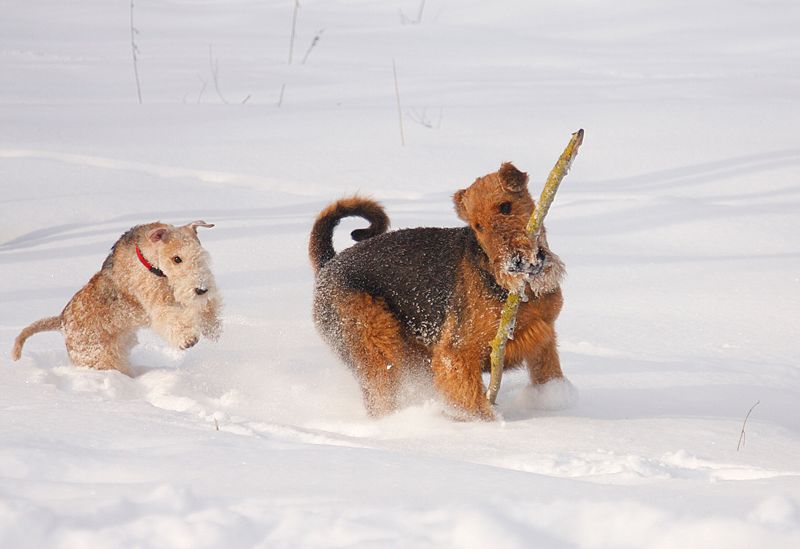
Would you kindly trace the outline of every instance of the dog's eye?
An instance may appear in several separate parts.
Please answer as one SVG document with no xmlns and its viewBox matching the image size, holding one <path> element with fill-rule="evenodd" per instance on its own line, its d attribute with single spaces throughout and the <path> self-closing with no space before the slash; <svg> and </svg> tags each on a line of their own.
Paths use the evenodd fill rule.
<svg viewBox="0 0 800 549">
<path fill-rule="evenodd" d="M 510 202 L 504 202 L 500 204 L 498 208 L 500 213 L 506 215 L 510 214 L 512 210 L 512 203 Z"/>
<path fill-rule="evenodd" d="M 180 256 L 174 256 L 172 259 L 174 263 L 178 264 L 182 262 L 182 260 Z"/>
<path fill-rule="evenodd" d="M 476 223 L 474 228 L 475 228 L 476 231 L 482 231 L 483 229 L 482 225 L 478 223 Z"/>
</svg>

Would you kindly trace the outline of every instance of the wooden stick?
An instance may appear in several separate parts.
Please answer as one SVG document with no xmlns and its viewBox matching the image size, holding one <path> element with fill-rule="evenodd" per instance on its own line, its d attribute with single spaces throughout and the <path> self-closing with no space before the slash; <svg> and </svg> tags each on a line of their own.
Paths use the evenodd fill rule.
<svg viewBox="0 0 800 549">
<path fill-rule="evenodd" d="M 491 351 L 490 355 L 491 373 L 490 381 L 486 396 L 490 403 L 494 405 L 499 391 L 503 372 L 505 347 L 508 339 L 512 339 L 517 313 L 521 298 L 525 290 L 524 280 L 516 292 L 510 292 L 503 308 L 497 333 L 491 343 Z M 544 186 L 539 200 L 530 218 L 526 229 L 530 237 L 535 239 L 541 229 L 544 219 L 554 199 L 557 190 L 562 180 L 566 175 L 583 141 L 584 131 L 581 129 L 573 134 L 570 141 L 551 171 Z"/>
</svg>

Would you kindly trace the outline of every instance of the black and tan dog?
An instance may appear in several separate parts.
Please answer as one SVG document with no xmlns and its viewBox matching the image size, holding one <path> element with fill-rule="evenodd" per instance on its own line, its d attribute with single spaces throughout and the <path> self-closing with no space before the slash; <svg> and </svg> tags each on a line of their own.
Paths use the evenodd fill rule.
<svg viewBox="0 0 800 549">
<path fill-rule="evenodd" d="M 489 367 L 490 342 L 497 331 L 501 309 L 509 291 L 525 279 L 527 299 L 519 309 L 513 340 L 506 346 L 505 367 L 527 365 L 533 385 L 563 376 L 557 351 L 554 323 L 563 303 L 559 285 L 565 271 L 561 260 L 549 250 L 544 230 L 535 243 L 526 234 L 526 225 L 535 205 L 527 189 L 527 175 L 506 162 L 498 171 L 477 179 L 471 186 L 454 194 L 455 212 L 470 226 L 459 228 L 417 228 L 386 232 L 390 222 L 379 203 L 358 197 L 339 200 L 320 212 L 310 235 L 309 254 L 316 276 L 313 317 L 320 333 L 354 371 L 362 387 L 365 405 L 371 415 L 383 415 L 396 409 L 400 382 L 406 375 L 430 371 L 436 388 L 460 414 L 489 420 L 495 416 L 486 397 L 481 373 Z M 358 243 L 336 255 L 332 242 L 333 232 L 341 218 L 357 215 L 369 221 L 371 226 L 350 233 Z"/>
</svg>

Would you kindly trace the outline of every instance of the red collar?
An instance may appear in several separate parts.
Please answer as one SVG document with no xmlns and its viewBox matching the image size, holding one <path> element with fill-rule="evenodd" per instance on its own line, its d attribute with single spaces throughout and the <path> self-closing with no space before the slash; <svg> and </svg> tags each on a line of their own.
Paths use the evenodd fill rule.
<svg viewBox="0 0 800 549">
<path fill-rule="evenodd" d="M 137 256 L 139 260 L 149 271 L 157 276 L 162 277 L 166 277 L 163 271 L 158 268 L 153 266 L 146 260 L 137 244 L 135 248 Z"/>
</svg>

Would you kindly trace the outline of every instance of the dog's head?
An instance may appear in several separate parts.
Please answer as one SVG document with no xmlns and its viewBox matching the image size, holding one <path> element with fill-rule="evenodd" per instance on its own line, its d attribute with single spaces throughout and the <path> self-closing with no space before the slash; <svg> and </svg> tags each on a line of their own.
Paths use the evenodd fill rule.
<svg viewBox="0 0 800 549">
<path fill-rule="evenodd" d="M 155 253 L 158 267 L 163 272 L 177 302 L 186 305 L 194 304 L 201 300 L 211 297 L 216 291 L 215 281 L 210 268 L 209 256 L 201 245 L 197 235 L 198 227 L 213 227 L 213 224 L 208 224 L 203 221 L 196 221 L 183 226 L 159 225 L 146 232 L 146 237 Z"/>
<path fill-rule="evenodd" d="M 479 178 L 467 188 L 456 192 L 453 198 L 457 216 L 470 225 L 479 244 L 491 262 L 493 274 L 497 282 L 509 291 L 516 291 L 523 281 L 528 281 L 536 294 L 552 290 L 557 286 L 563 273 L 563 264 L 548 248 L 544 229 L 540 233 L 536 243 L 527 235 L 526 226 L 536 205 L 527 188 L 528 176 L 510 163 L 504 163 L 497 172 Z"/>
</svg>

